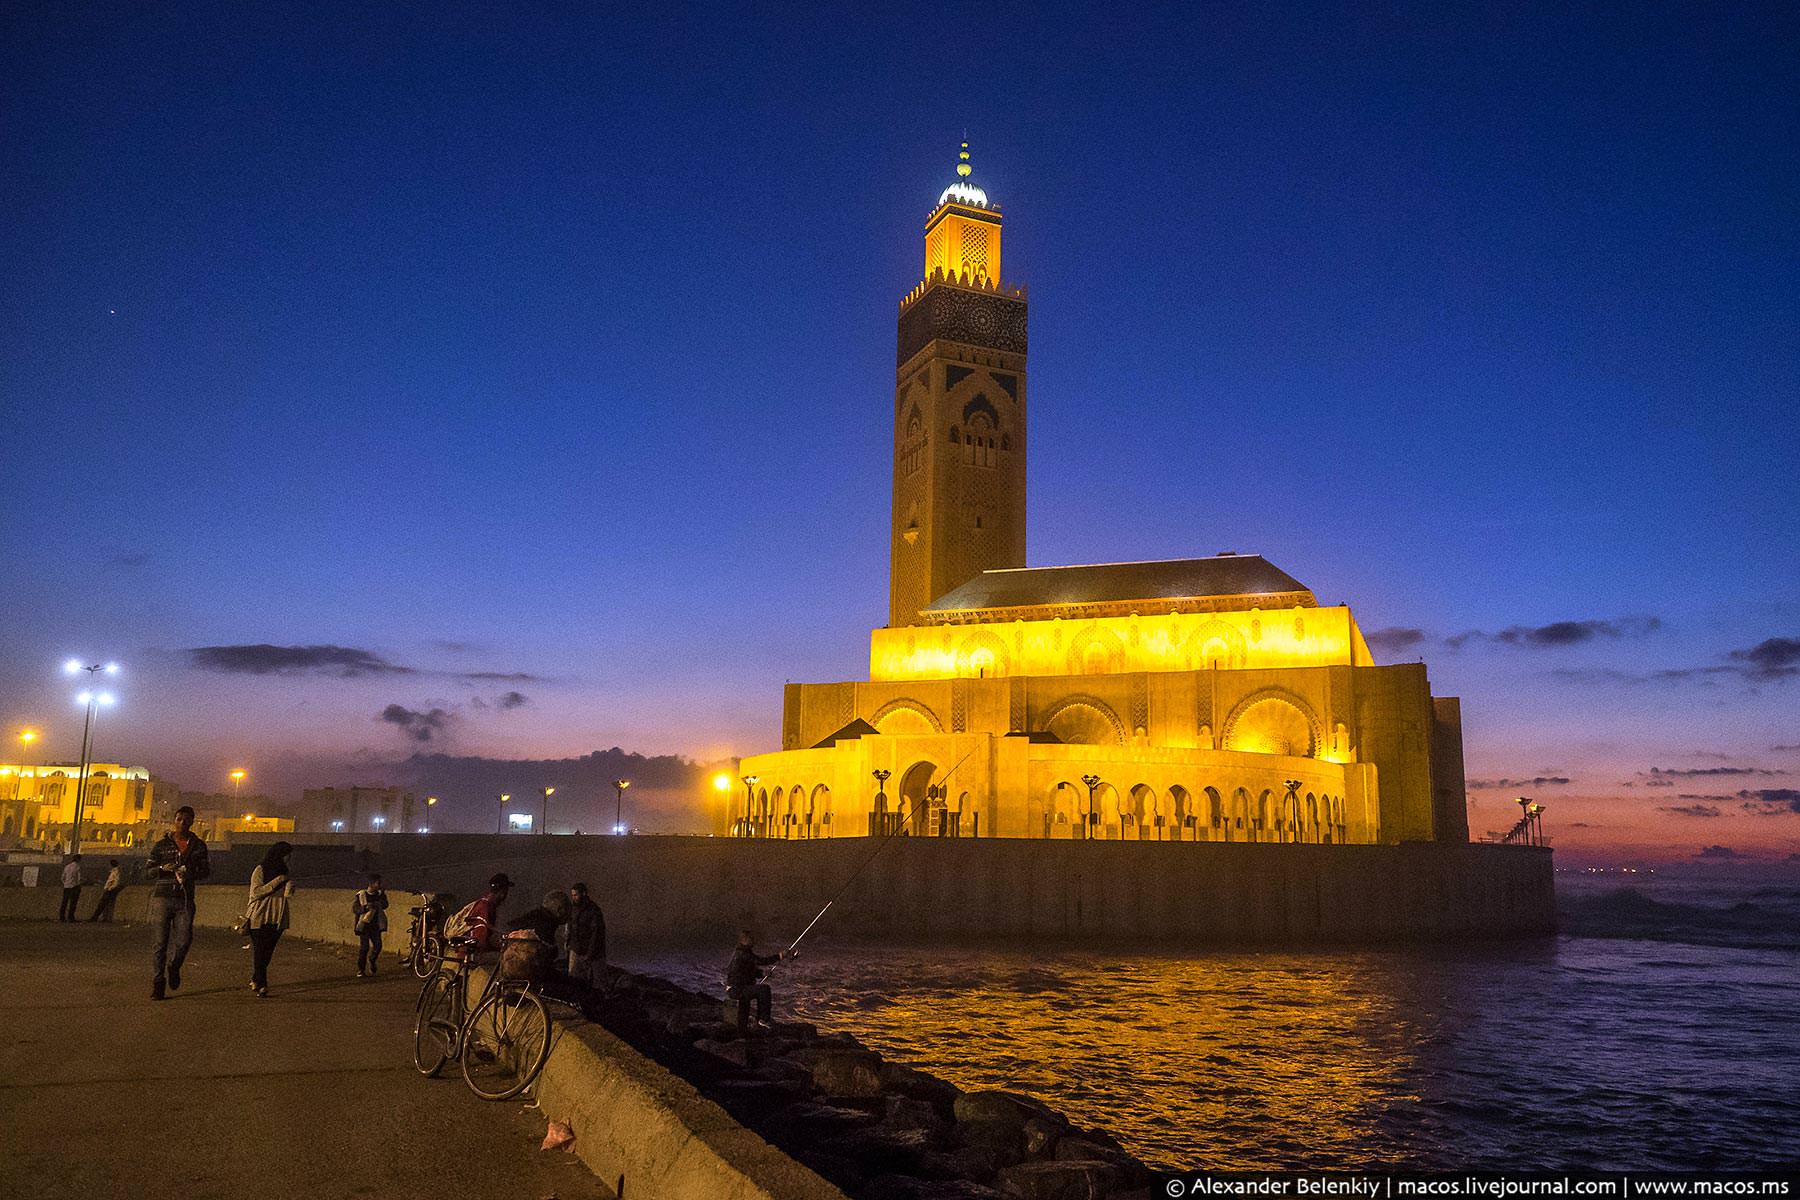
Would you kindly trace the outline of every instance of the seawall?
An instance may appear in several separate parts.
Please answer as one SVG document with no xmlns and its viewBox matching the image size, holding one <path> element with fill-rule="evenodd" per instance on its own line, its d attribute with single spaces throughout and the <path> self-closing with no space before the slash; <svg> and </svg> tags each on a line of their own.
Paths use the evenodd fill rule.
<svg viewBox="0 0 1800 1200">
<path fill-rule="evenodd" d="M 813 937 L 832 941 L 1036 942 L 1097 945 L 1338 944 L 1544 935 L 1556 929 L 1552 852 L 1543 848 L 1481 844 L 1410 843 L 1390 846 L 909 838 L 789 841 L 672 837 L 435 835 L 374 835 L 296 849 L 292 864 L 305 905 L 307 888 L 356 886 L 360 869 L 380 870 L 389 889 L 433 890 L 472 899 L 493 871 L 505 870 L 518 884 L 511 907 L 580 879 L 604 908 L 610 936 L 633 941 L 729 944 L 738 928 L 751 927 L 767 940 L 791 938 L 834 896 L 839 896 Z M 245 879 L 263 848 L 244 838 L 220 859 L 220 881 Z"/>
</svg>

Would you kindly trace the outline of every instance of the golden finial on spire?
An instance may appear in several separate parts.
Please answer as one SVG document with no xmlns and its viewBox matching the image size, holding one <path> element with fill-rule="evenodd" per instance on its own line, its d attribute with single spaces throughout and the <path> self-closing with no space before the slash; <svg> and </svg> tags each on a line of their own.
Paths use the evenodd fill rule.
<svg viewBox="0 0 1800 1200">
<path fill-rule="evenodd" d="M 956 170 L 959 177 L 966 178 L 972 174 L 972 167 L 970 163 L 970 156 L 968 143 L 963 141 L 960 147 L 959 160 Z"/>
</svg>

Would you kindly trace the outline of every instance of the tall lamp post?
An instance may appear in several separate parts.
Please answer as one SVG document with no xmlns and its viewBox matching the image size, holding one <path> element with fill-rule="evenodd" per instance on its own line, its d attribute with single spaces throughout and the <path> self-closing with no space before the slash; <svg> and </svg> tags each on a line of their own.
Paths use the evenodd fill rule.
<svg viewBox="0 0 1800 1200">
<path fill-rule="evenodd" d="M 497 822 L 497 833 L 505 833 L 506 807 L 510 800 L 510 794 L 503 793 L 498 796 L 499 806 L 499 814 Z"/>
<path fill-rule="evenodd" d="M 1532 821 L 1536 838 L 1535 844 L 1540 847 L 1545 844 L 1543 834 L 1541 815 L 1546 806 L 1541 803 L 1533 802 L 1527 811 Z"/>
<path fill-rule="evenodd" d="M 753 836 L 752 814 L 755 808 L 754 789 L 760 778 L 756 775 L 746 775 L 742 778 L 746 786 L 746 808 L 742 836 L 748 837 Z"/>
<path fill-rule="evenodd" d="M 622 818 L 622 799 L 624 791 L 631 786 L 631 781 L 627 779 L 618 779 L 612 782 L 616 793 L 616 801 L 614 833 L 619 834 L 625 832 Z"/>
<path fill-rule="evenodd" d="M 228 773 L 234 787 L 234 808 L 241 808 L 241 784 L 248 773 L 243 769 L 235 769 Z"/>
<path fill-rule="evenodd" d="M 431 817 L 429 809 L 439 803 L 439 798 L 435 796 L 426 796 L 426 803 L 427 808 L 426 819 L 427 824 L 419 829 L 418 832 L 423 833 L 429 833 Z"/>
<path fill-rule="evenodd" d="M 545 786 L 540 789 L 543 797 L 541 812 L 541 823 L 540 834 L 547 834 L 547 815 L 549 798 L 556 792 L 555 786 Z"/>
<path fill-rule="evenodd" d="M 23 793 L 23 782 L 27 765 L 27 760 L 30 756 L 30 744 L 39 736 L 35 730 L 26 729 L 19 732 L 18 737 L 21 743 L 21 751 L 19 768 L 15 783 L 14 800 L 18 799 Z"/>
<path fill-rule="evenodd" d="M 112 705 L 116 701 L 112 694 L 92 691 L 92 680 L 97 673 L 117 674 L 119 669 L 117 663 L 86 665 L 74 658 L 65 663 L 65 672 L 71 676 L 86 672 L 90 679 L 90 687 L 75 698 L 86 707 L 81 753 L 81 761 L 73 813 L 74 819 L 70 839 L 69 854 L 79 853 L 87 777 L 90 765 L 91 737 L 96 707 Z"/>
<path fill-rule="evenodd" d="M 1287 840 L 1299 842 L 1298 829 L 1301 818 L 1298 791 L 1304 785 L 1302 780 L 1287 780 L 1285 783 L 1287 800 L 1291 802 L 1287 810 L 1293 819 L 1287 822 Z"/>
<path fill-rule="evenodd" d="M 1092 834 L 1092 828 L 1096 823 L 1096 793 L 1101 780 L 1097 775 L 1091 774 L 1082 777 L 1082 781 L 1088 789 L 1088 805 L 1083 824 L 1084 834 L 1084 839 L 1090 838 Z"/>
<path fill-rule="evenodd" d="M 871 774 L 877 780 L 878 790 L 876 801 L 876 811 L 881 827 L 881 834 L 887 833 L 887 825 L 885 783 L 891 776 L 892 772 L 886 769 L 874 769 Z"/>
</svg>

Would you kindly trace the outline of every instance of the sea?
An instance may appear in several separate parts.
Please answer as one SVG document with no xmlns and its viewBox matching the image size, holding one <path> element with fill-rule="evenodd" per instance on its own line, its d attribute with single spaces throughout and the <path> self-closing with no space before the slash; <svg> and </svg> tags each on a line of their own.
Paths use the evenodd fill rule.
<svg viewBox="0 0 1800 1200">
<path fill-rule="evenodd" d="M 1697 864 L 1622 872 L 1558 872 L 1559 933 L 1556 937 L 1388 948 L 1121 953 L 813 944 L 772 975 L 779 1013 L 856 1035 L 868 1045 L 969 1089 L 1001 1088 L 1035 1094 L 1079 1123 L 1107 1129 L 1147 1163 L 1170 1170 L 1762 1171 L 1800 1167 L 1800 866 Z M 721 963 L 688 950 L 651 952 L 625 964 L 716 994 Z"/>
</svg>

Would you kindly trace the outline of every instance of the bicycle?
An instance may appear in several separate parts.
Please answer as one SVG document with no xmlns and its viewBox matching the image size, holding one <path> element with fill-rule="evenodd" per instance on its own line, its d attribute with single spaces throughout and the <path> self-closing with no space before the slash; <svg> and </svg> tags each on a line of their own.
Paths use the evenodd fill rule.
<svg viewBox="0 0 1800 1200">
<path fill-rule="evenodd" d="M 463 951 L 461 958 L 442 958 L 440 969 L 426 982 L 417 1005 L 414 1067 L 427 1077 L 436 1077 L 452 1058 L 460 1061 L 465 1082 L 476 1095 L 487 1100 L 507 1100 L 521 1093 L 533 1083 L 547 1061 L 551 1046 L 549 1015 L 542 996 L 526 981 L 501 979 L 497 968 L 490 970 L 484 987 L 472 1008 L 467 1004 L 476 946 L 474 939 L 459 939 L 455 946 Z"/>
<path fill-rule="evenodd" d="M 410 907 L 409 943 L 400 961 L 420 980 L 428 979 L 441 963 L 445 953 L 443 933 L 444 907 L 437 894 L 426 894 L 422 905 Z"/>
</svg>

